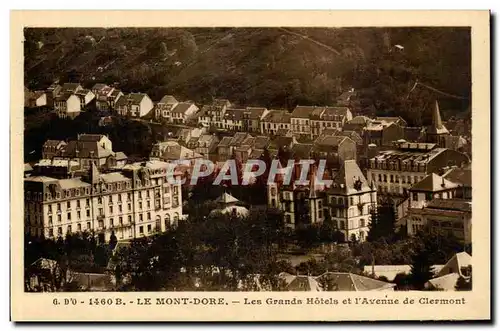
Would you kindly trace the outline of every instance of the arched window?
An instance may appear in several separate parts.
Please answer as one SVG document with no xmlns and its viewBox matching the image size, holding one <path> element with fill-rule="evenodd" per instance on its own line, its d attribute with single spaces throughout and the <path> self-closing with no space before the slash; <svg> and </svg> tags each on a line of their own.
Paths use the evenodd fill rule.
<svg viewBox="0 0 500 331">
<path fill-rule="evenodd" d="M 168 213 L 165 217 L 164 221 L 165 223 L 165 228 L 166 230 L 170 228 L 171 224 L 171 219 L 169 214 Z"/>
</svg>

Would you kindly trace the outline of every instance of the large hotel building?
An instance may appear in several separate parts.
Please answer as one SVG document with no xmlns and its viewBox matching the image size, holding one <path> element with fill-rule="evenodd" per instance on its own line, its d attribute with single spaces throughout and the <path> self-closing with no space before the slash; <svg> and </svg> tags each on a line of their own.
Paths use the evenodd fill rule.
<svg viewBox="0 0 500 331">
<path fill-rule="evenodd" d="M 169 171 L 173 171 L 171 164 L 158 161 L 149 161 L 144 163 L 128 164 L 112 172 L 100 173 L 94 163 L 87 174 L 81 177 L 59 179 L 43 176 L 28 177 L 24 179 L 25 197 L 25 232 L 34 236 L 50 238 L 64 237 L 68 233 L 73 233 L 87 231 L 96 234 L 99 241 L 108 241 L 113 234 L 120 240 L 135 238 L 165 231 L 170 227 L 176 225 L 182 214 L 181 184 L 168 179 Z"/>
</svg>

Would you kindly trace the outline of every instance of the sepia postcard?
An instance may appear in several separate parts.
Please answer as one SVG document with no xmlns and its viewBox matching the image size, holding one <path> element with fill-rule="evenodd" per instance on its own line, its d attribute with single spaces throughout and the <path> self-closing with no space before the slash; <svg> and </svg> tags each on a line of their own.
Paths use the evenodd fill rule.
<svg viewBox="0 0 500 331">
<path fill-rule="evenodd" d="M 490 132 L 490 11 L 11 11 L 11 320 L 20 321 L 379 321 L 403 320 L 452 321 L 491 319 Z"/>
</svg>

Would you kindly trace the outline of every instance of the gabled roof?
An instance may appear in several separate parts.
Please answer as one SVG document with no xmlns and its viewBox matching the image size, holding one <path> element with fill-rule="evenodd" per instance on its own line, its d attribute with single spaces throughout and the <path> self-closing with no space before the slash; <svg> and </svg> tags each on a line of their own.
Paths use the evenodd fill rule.
<svg viewBox="0 0 500 331">
<path fill-rule="evenodd" d="M 160 104 L 173 104 L 178 103 L 178 102 L 174 96 L 170 95 L 166 95 L 162 97 L 162 99 L 157 103 Z"/>
<path fill-rule="evenodd" d="M 319 108 L 323 111 L 324 107 L 306 106 L 301 106 L 299 105 L 292 111 L 291 116 L 293 118 L 309 118 L 315 110 Z"/>
<path fill-rule="evenodd" d="M 236 133 L 235 133 L 230 143 L 231 146 L 238 146 L 242 144 L 244 140 L 248 137 L 252 137 L 247 133 L 242 132 L 238 132 Z"/>
<path fill-rule="evenodd" d="M 225 113 L 224 115 L 224 119 L 235 121 L 241 121 L 243 117 L 244 113 L 245 110 L 243 109 L 227 108 Z"/>
<path fill-rule="evenodd" d="M 369 184 L 355 160 L 345 160 L 340 169 L 334 177 L 329 192 L 334 193 L 345 194 L 349 195 L 350 194 L 365 192 L 373 191 Z"/>
<path fill-rule="evenodd" d="M 318 291 L 322 291 L 321 287 L 317 280 L 314 277 L 301 275 L 287 277 L 283 276 L 282 279 L 286 282 L 286 291 L 310 291 L 314 292 Z"/>
<path fill-rule="evenodd" d="M 216 202 L 219 203 L 227 204 L 239 202 L 240 201 L 231 195 L 227 193 L 225 193 L 217 199 Z"/>
<path fill-rule="evenodd" d="M 102 134 L 79 134 L 78 136 L 78 140 L 81 141 L 95 142 L 99 141 L 106 136 Z"/>
<path fill-rule="evenodd" d="M 329 152 L 333 151 L 332 148 L 336 148 L 343 142 L 347 139 L 351 139 L 343 136 L 319 136 L 314 143 L 314 146 L 316 150 L 324 152 Z"/>
<path fill-rule="evenodd" d="M 76 95 L 71 92 L 64 92 L 60 94 L 55 98 L 55 100 L 60 101 L 67 101 L 70 97 L 74 96 L 77 97 Z"/>
<path fill-rule="evenodd" d="M 349 121 L 347 122 L 350 124 L 362 125 L 366 125 L 372 121 L 371 119 L 365 116 L 356 116 Z"/>
<path fill-rule="evenodd" d="M 260 119 L 264 113 L 267 109 L 262 107 L 246 107 L 246 108 L 244 111 L 245 117 L 249 118 L 250 119 Z"/>
<path fill-rule="evenodd" d="M 449 211 L 470 212 L 472 211 L 472 203 L 470 200 L 453 198 L 454 199 L 434 199 L 428 202 L 427 206 L 423 209 L 428 209 L 445 210 Z"/>
<path fill-rule="evenodd" d="M 108 85 L 103 83 L 97 83 L 90 89 L 95 90 L 97 90 L 98 91 L 107 87 L 108 87 Z"/>
<path fill-rule="evenodd" d="M 445 178 L 455 183 L 457 183 L 466 187 L 472 187 L 472 171 L 469 169 L 465 169 L 455 168 L 445 173 L 444 178 Z"/>
<path fill-rule="evenodd" d="M 130 93 L 130 94 L 120 97 L 116 103 L 115 106 L 121 106 L 129 104 L 129 103 L 135 105 L 139 105 L 143 99 L 148 95 L 144 93 Z"/>
<path fill-rule="evenodd" d="M 462 268 L 464 268 L 472 265 L 472 257 L 466 252 L 461 252 L 455 254 L 443 267 L 438 274 L 438 276 L 443 276 L 450 273 L 456 273 L 461 276 L 466 276 L 462 274 Z"/>
<path fill-rule="evenodd" d="M 62 86 L 62 90 L 65 91 L 77 92 L 75 91 L 82 86 L 78 83 L 64 83 Z"/>
<path fill-rule="evenodd" d="M 433 173 L 427 176 L 423 179 L 415 184 L 409 189 L 412 191 L 435 192 L 437 192 L 450 189 L 458 187 L 459 185 L 448 180 L 443 177 Z"/>
<path fill-rule="evenodd" d="M 229 146 L 233 138 L 231 137 L 223 137 L 219 143 L 218 146 L 221 147 L 225 146 Z"/>
<path fill-rule="evenodd" d="M 190 107 L 194 105 L 194 103 L 188 102 L 180 102 L 173 108 L 172 112 L 174 113 L 178 113 L 185 114 L 185 113 Z"/>
<path fill-rule="evenodd" d="M 66 144 L 66 142 L 62 140 L 50 140 L 50 139 L 46 141 L 43 146 L 46 147 L 56 147 L 60 144 Z"/>
<path fill-rule="evenodd" d="M 349 113 L 349 108 L 345 107 L 327 107 L 323 109 L 325 110 L 324 111 L 320 117 L 324 120 L 333 120 L 335 115 L 336 116 L 347 116 L 348 111 Z"/>
<path fill-rule="evenodd" d="M 289 111 L 283 110 L 270 110 L 268 114 L 263 118 L 263 121 L 273 123 L 291 123 L 291 114 L 287 112 Z"/>
<path fill-rule="evenodd" d="M 253 148 L 262 149 L 266 148 L 270 143 L 270 138 L 266 136 L 256 136 L 252 144 L 252 146 Z"/>
<path fill-rule="evenodd" d="M 436 278 L 430 279 L 426 285 L 431 287 L 435 289 L 446 291 L 455 291 L 455 288 L 457 281 L 460 277 L 461 276 L 457 273 L 451 273 Z"/>
</svg>

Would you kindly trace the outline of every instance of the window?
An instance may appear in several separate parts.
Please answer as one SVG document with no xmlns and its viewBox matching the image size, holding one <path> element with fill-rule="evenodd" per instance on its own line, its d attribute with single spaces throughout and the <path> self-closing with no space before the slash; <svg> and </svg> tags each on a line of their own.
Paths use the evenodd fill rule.
<svg viewBox="0 0 500 331">
<path fill-rule="evenodd" d="M 318 217 L 321 218 L 323 217 L 323 212 L 324 211 L 320 210 L 318 212 Z"/>
<path fill-rule="evenodd" d="M 148 199 L 147 203 L 147 207 L 149 210 L 150 206 L 150 202 Z"/>
<path fill-rule="evenodd" d="M 70 221 L 71 221 L 71 214 L 69 211 L 67 214 L 67 220 Z"/>
<path fill-rule="evenodd" d="M 98 223 L 99 228 L 102 229 L 104 227 L 104 223 L 103 220 L 99 220 Z"/>
<path fill-rule="evenodd" d="M 109 196 L 109 203 L 113 203 L 113 201 L 112 196 Z"/>
<path fill-rule="evenodd" d="M 142 210 L 142 203 L 143 202 L 139 201 L 139 209 Z"/>
<path fill-rule="evenodd" d="M 57 203 L 57 210 L 60 211 L 61 211 L 61 204 L 59 203 Z"/>
<path fill-rule="evenodd" d="M 365 220 L 364 219 L 360 219 L 360 225 L 358 226 L 362 227 L 365 227 Z"/>
<path fill-rule="evenodd" d="M 345 230 L 345 221 L 340 221 L 340 228 L 341 230 Z"/>
<path fill-rule="evenodd" d="M 142 199 L 142 193 L 140 190 L 138 193 L 138 198 L 141 199 Z"/>
<path fill-rule="evenodd" d="M 131 211 L 131 205 L 132 204 L 128 203 L 128 211 Z M 121 213 L 121 208 L 120 211 Z"/>
<path fill-rule="evenodd" d="M 54 236 L 52 227 L 50 230 L 49 228 L 49 237 L 53 237 Z"/>
<path fill-rule="evenodd" d="M 150 190 L 146 191 L 146 197 L 149 198 L 150 198 L 150 191 L 148 191 Z"/>
<path fill-rule="evenodd" d="M 165 229 L 168 229 L 170 226 L 170 215 L 167 214 L 165 217 L 164 221 L 165 225 Z"/>
<path fill-rule="evenodd" d="M 77 205 L 77 208 L 80 208 L 80 200 L 78 200 L 76 201 Z"/>
<path fill-rule="evenodd" d="M 49 226 L 52 226 L 52 216 L 49 216 L 48 218 L 48 222 Z"/>
<path fill-rule="evenodd" d="M 82 228 L 80 223 L 78 223 L 77 226 L 77 231 L 80 232 L 82 231 Z"/>
<path fill-rule="evenodd" d="M 148 234 L 149 233 L 153 232 L 152 231 L 152 227 L 150 223 L 149 225 L 147 225 Z"/>
<path fill-rule="evenodd" d="M 287 224 L 291 224 L 291 216 L 289 215 L 285 215 L 285 221 Z"/>
<path fill-rule="evenodd" d="M 113 212 L 113 206 L 109 206 L 109 213 L 112 214 Z"/>
<path fill-rule="evenodd" d="M 114 226 L 114 222 L 113 218 L 110 218 L 110 227 L 113 227 Z"/>
<path fill-rule="evenodd" d="M 127 196 L 127 200 L 130 201 L 131 199 L 131 193 L 128 193 Z"/>
<path fill-rule="evenodd" d="M 88 208 L 86 211 L 86 216 L 89 217 L 90 217 L 90 211 Z"/>
<path fill-rule="evenodd" d="M 140 234 L 144 234 L 144 231 L 143 226 L 140 226 L 139 228 L 139 232 Z"/>
<path fill-rule="evenodd" d="M 58 216 L 58 222 L 60 223 L 62 220 L 60 213 Z"/>
<path fill-rule="evenodd" d="M 118 202 L 122 202 L 122 197 L 120 193 L 118 196 Z"/>
<path fill-rule="evenodd" d="M 69 200 L 67 203 L 67 207 L 68 209 L 71 208 L 71 203 Z"/>
<path fill-rule="evenodd" d="M 122 226 L 123 224 L 123 218 L 121 217 L 119 217 L 119 225 Z M 129 224 L 130 222 L 130 215 L 129 217 Z"/>
<path fill-rule="evenodd" d="M 52 213 L 52 205 L 48 205 L 48 212 L 51 213 Z"/>
<path fill-rule="evenodd" d="M 71 233 L 72 232 L 72 228 L 71 225 L 68 225 L 67 229 L 67 233 Z"/>
<path fill-rule="evenodd" d="M 58 227 L 58 235 L 62 235 L 63 231 L 62 232 L 62 227 Z"/>
<path fill-rule="evenodd" d="M 143 219 L 143 214 L 139 214 L 139 221 L 141 221 L 142 223 Z"/>
<path fill-rule="evenodd" d="M 383 177 L 383 181 L 386 182 L 387 182 L 387 175 L 384 174 Z"/>
<path fill-rule="evenodd" d="M 413 192 L 412 195 L 412 200 L 414 201 L 418 201 L 418 194 L 417 192 Z"/>
<path fill-rule="evenodd" d="M 99 208 L 99 216 L 104 216 L 104 213 L 103 208 Z"/>
<path fill-rule="evenodd" d="M 87 230 L 90 230 L 90 222 L 87 222 Z"/>
<path fill-rule="evenodd" d="M 102 204 L 102 197 L 98 197 L 98 204 Z"/>
<path fill-rule="evenodd" d="M 393 183 L 394 181 L 394 177 L 391 173 L 390 178 L 390 182 Z"/>
<path fill-rule="evenodd" d="M 90 201 L 90 199 L 86 199 L 86 207 L 89 207 Z"/>
<path fill-rule="evenodd" d="M 151 220 L 151 213 L 149 212 L 147 212 L 147 219 L 150 220 Z"/>
<path fill-rule="evenodd" d="M 350 197 L 350 204 L 351 206 L 354 205 L 354 197 Z"/>
</svg>

